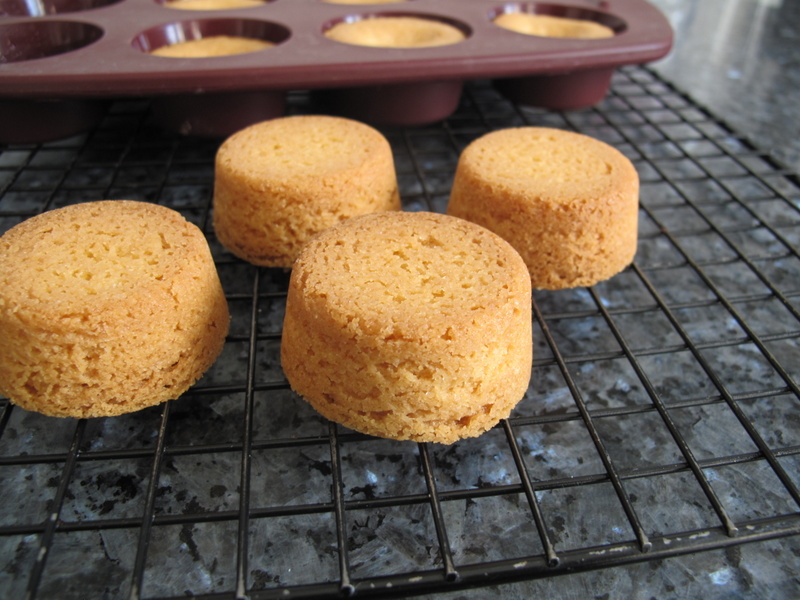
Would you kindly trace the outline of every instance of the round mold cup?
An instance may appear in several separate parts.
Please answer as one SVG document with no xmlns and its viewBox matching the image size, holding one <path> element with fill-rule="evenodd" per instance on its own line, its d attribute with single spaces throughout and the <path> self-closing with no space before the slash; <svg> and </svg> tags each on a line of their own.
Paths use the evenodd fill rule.
<svg viewBox="0 0 800 600">
<path fill-rule="evenodd" d="M 43 21 L 28 21 L 0 24 L 0 64 L 21 62 L 48 58 L 75 51 L 91 45 L 103 36 L 103 29 L 93 24 L 75 21 L 41 20 Z"/>
<path fill-rule="evenodd" d="M 107 102 L 95 99 L 73 98 L 21 98 L 5 97 L 0 99 L 0 143 L 37 143 L 66 138 L 92 128 L 104 117 Z M 45 60 L 89 46 L 102 37 L 104 31 L 95 25 L 74 21 L 41 20 L 0 24 L 0 65 L 4 64 Z"/>
<path fill-rule="evenodd" d="M 115 4 L 124 0 L 4 0 L 0 0 L 0 16 L 33 17 L 49 16 L 81 12 Z"/>
<path fill-rule="evenodd" d="M 420 126 L 434 123 L 449 117 L 458 107 L 463 89 L 463 81 L 432 81 L 315 90 L 312 94 L 314 103 L 322 111 L 380 126 Z"/>
<path fill-rule="evenodd" d="M 221 91 L 165 95 L 153 97 L 151 108 L 154 120 L 163 129 L 188 136 L 211 138 L 224 138 L 241 129 L 258 122 L 282 116 L 285 111 L 286 92 L 282 90 L 255 90 Z M 208 18 L 171 23 L 151 28 L 138 34 L 132 41 L 133 47 L 145 53 L 167 45 L 216 36 L 242 37 L 267 41 L 277 45 L 286 41 L 291 34 L 289 29 L 277 23 L 252 19 Z M 191 71 L 196 61 L 218 61 L 220 68 L 224 69 L 225 61 L 242 55 L 236 55 L 189 58 L 179 58 L 152 56 L 152 60 L 175 61 L 176 71 Z M 170 71 L 154 76 L 171 77 Z"/>
<path fill-rule="evenodd" d="M 362 121 L 379 126 L 419 126 L 438 122 L 450 116 L 458 107 L 463 89 L 463 80 L 420 80 L 398 83 L 377 84 L 362 86 L 348 86 L 345 81 L 339 88 L 313 90 L 313 99 L 320 109 L 337 115 Z M 451 18 L 409 13 L 385 13 L 350 15 L 323 24 L 323 33 L 337 24 L 384 17 L 411 17 L 441 22 L 459 29 L 466 39 L 472 35 L 471 28 L 464 23 Z M 364 46 L 364 52 L 418 52 L 435 51 L 436 47 L 403 48 Z"/>
<path fill-rule="evenodd" d="M 539 107 L 555 110 L 579 110 L 593 106 L 604 99 L 610 87 L 612 77 L 616 66 L 608 67 L 590 67 L 567 72 L 549 73 L 494 80 L 494 85 L 503 95 L 513 102 L 523 105 Z M 588 8 L 538 2 L 536 3 L 508 3 L 490 12 L 489 19 L 492 21 L 501 14 L 513 12 L 543 15 L 596 22 L 610 28 L 617 36 L 627 28 L 625 21 L 612 14 Z M 574 44 L 577 38 L 547 38 L 506 30 L 507 35 L 528 36 L 539 40 L 548 39 L 554 44 L 568 43 Z M 590 45 L 602 41 L 597 39 L 581 39 L 578 43 Z M 598 7 L 603 8 L 608 2 L 601 2 Z"/>
</svg>

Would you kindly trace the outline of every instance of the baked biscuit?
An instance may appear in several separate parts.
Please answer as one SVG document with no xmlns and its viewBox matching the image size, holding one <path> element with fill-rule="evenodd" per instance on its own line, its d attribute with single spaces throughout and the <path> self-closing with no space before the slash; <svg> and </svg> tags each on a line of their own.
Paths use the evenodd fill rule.
<svg viewBox="0 0 800 600">
<path fill-rule="evenodd" d="M 312 236 L 344 219 L 372 212 L 400 209 L 400 200 L 391 147 L 386 139 L 375 129 L 357 121 L 336 117 L 309 115 L 286 117 L 256 124 L 234 134 L 221 145 L 216 157 L 214 203 L 214 226 L 219 241 L 236 256 L 257 265 L 289 268 L 302 247 Z"/>
<path fill-rule="evenodd" d="M 592 285 L 613 276 L 632 262 L 637 249 L 639 181 L 638 175 L 630 160 L 610 145 L 585 135 L 549 128 L 523 127 L 495 131 L 476 140 L 464 149 L 459 159 L 450 196 L 447 213 L 479 224 L 503 237 L 519 252 L 529 268 L 533 287 L 551 290 Z"/>
<path fill-rule="evenodd" d="M 447 23 L 433 19 L 408 16 L 383 16 L 340 22 L 324 32 L 326 37 L 339 42 L 353 45 L 386 48 L 419 48 L 443 46 L 458 43 L 464 40 L 466 36 L 460 29 Z"/>
<path fill-rule="evenodd" d="M 194 39 L 163 46 L 149 52 L 154 56 L 170 58 L 204 58 L 244 54 L 272 47 L 276 44 L 265 40 L 236 36 L 220 35 Z"/>
<path fill-rule="evenodd" d="M 498 16 L 492 21 L 495 25 L 508 30 L 528 35 L 543 37 L 585 39 L 599 39 L 612 37 L 616 34 L 613 29 L 595 21 L 584 19 L 576 19 L 542 14 L 510 12 Z"/>
<path fill-rule="evenodd" d="M 183 10 L 221 10 L 256 7 L 263 6 L 267 0 L 170 0 L 162 4 L 167 8 Z"/>
<path fill-rule="evenodd" d="M 24 409 L 61 417 L 90 417 L 120 415 L 179 397 L 213 364 L 222 349 L 228 329 L 229 315 L 226 300 L 203 232 L 173 210 L 149 203 L 128 201 L 98 201 L 65 207 L 30 218 L 3 234 L 0 243 L 0 392 Z"/>
<path fill-rule="evenodd" d="M 296 262 L 290 280 L 281 347 L 281 363 L 292 388 L 325 417 L 363 433 L 392 439 L 445 443 L 479 435 L 507 416 L 525 393 L 531 374 L 532 348 L 531 283 L 523 261 L 510 245 L 488 230 L 463 220 L 434 213 L 392 212 L 357 217 L 324 231 L 307 245 Z"/>
</svg>

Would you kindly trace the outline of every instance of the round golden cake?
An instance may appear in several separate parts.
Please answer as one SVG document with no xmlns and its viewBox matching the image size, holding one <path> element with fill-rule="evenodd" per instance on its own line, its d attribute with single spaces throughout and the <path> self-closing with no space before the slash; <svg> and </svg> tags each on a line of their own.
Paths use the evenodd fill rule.
<svg viewBox="0 0 800 600">
<path fill-rule="evenodd" d="M 331 4 L 357 5 L 374 4 L 386 4 L 403 3 L 409 0 L 322 0 L 323 2 Z"/>
<path fill-rule="evenodd" d="M 466 36 L 460 29 L 447 23 L 433 19 L 409 16 L 380 16 L 338 23 L 324 32 L 325 37 L 343 43 L 361 46 L 388 48 L 420 48 L 442 46 L 458 43 L 464 40 Z"/>
<path fill-rule="evenodd" d="M 478 223 L 506 239 L 521 255 L 528 267 L 534 288 L 551 290 L 592 285 L 615 275 L 632 262 L 637 249 L 639 182 L 638 175 L 630 160 L 610 145 L 585 135 L 550 128 L 522 127 L 495 131 L 475 140 L 465 148 L 459 159 L 446 213 Z"/>
<path fill-rule="evenodd" d="M 181 396 L 213 363 L 223 347 L 229 324 L 228 308 L 205 237 L 200 230 L 175 211 L 149 203 L 119 200 L 91 202 L 49 211 L 20 223 L 0 237 L 0 378 L 0 392 L 22 408 L 52 416 L 71 417 L 111 416 L 131 412 Z"/>
<path fill-rule="evenodd" d="M 265 40 L 236 36 L 218 35 L 220 36 L 211 36 L 185 41 L 163 46 L 151 51 L 151 55 L 170 58 L 203 58 L 244 54 L 272 47 L 276 44 Z"/>
<path fill-rule="evenodd" d="M 588 39 L 599 39 L 612 37 L 616 34 L 612 28 L 594 21 L 583 19 L 576 19 L 543 14 L 510 12 L 501 14 L 494 19 L 493 23 L 502 28 L 519 33 L 542 37 Z"/>
<path fill-rule="evenodd" d="M 372 127 L 350 119 L 317 115 L 284 117 L 256 124 L 234 134 L 223 143 L 216 155 L 214 201 L 214 226 L 218 239 L 233 254 L 253 264 L 289 268 L 302 247 L 312 236 L 342 220 L 367 213 L 400 209 L 400 199 L 391 147 L 385 137 Z"/>
<path fill-rule="evenodd" d="M 477 436 L 507 416 L 525 393 L 531 376 L 532 347 L 531 286 L 525 265 L 513 248 L 493 233 L 467 221 L 434 213 L 393 212 L 361 216 L 326 230 L 307 245 L 296 262 L 290 280 L 281 347 L 281 363 L 292 388 L 324 416 L 359 432 L 386 438 L 448 444 L 462 438 Z"/>
<path fill-rule="evenodd" d="M 162 4 L 167 8 L 183 10 L 223 10 L 230 9 L 247 8 L 263 6 L 267 0 L 170 0 Z"/>
</svg>

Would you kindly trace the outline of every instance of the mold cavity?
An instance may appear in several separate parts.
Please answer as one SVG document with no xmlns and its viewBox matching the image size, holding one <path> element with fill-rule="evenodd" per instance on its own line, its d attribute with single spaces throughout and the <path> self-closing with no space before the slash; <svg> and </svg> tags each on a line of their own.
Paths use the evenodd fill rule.
<svg viewBox="0 0 800 600">
<path fill-rule="evenodd" d="M 199 10 L 203 11 L 224 10 L 258 7 L 275 0 L 157 0 L 157 2 L 166 8 L 182 10 Z"/>
<path fill-rule="evenodd" d="M 452 19 L 422 15 L 394 13 L 376 13 L 374 14 L 351 15 L 326 23 L 323 27 L 323 34 L 330 39 L 346 44 L 379 48 L 420 48 L 444 46 L 460 43 L 472 34 L 468 25 Z"/>
<path fill-rule="evenodd" d="M 625 22 L 612 14 L 586 8 L 549 3 L 508 3 L 490 12 L 489 18 L 497 26 L 518 33 L 540 37 L 582 39 L 595 39 L 610 38 L 623 32 L 626 28 Z"/>
<path fill-rule="evenodd" d="M 64 54 L 87 46 L 102 38 L 103 32 L 99 27 L 89 24 L 71 21 L 43 21 L 41 22 L 26 22 L 0 25 L 0 63 L 19 62 Z"/>
<path fill-rule="evenodd" d="M 37 17 L 80 12 L 110 5 L 122 0 L 0 0 L 0 16 L 18 16 Z"/>
<path fill-rule="evenodd" d="M 163 56 L 181 58 L 200 58 L 248 53 L 271 47 L 285 42 L 290 37 L 290 31 L 284 26 L 270 22 L 250 19 L 202 19 L 177 22 L 151 28 L 140 33 L 132 40 L 132 46 L 143 52 Z"/>
</svg>

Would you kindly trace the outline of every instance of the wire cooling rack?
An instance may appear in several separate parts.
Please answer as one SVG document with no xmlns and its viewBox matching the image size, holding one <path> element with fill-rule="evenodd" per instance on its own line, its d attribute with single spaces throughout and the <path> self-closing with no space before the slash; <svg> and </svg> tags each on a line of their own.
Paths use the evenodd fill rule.
<svg viewBox="0 0 800 600">
<path fill-rule="evenodd" d="M 534 369 L 528 392 L 511 417 L 480 438 L 443 446 L 373 439 L 326 422 L 288 389 L 277 358 L 288 273 L 250 266 L 226 254 L 214 238 L 209 214 L 216 143 L 169 136 L 150 124 L 146 101 L 117 102 L 99 127 L 86 135 L 50 145 L 6 147 L 0 155 L 0 225 L 3 230 L 40 211 L 88 199 L 125 198 L 157 202 L 179 210 L 207 232 L 232 311 L 232 327 L 223 354 L 203 379 L 181 399 L 131 415 L 108 419 L 56 420 L 25 412 L 0 399 L 0 596 L 48 598 L 299 598 L 404 596 L 534 578 L 650 560 L 800 533 L 800 436 L 798 374 L 800 367 L 799 179 L 645 68 L 631 67 L 618 71 L 609 97 L 595 109 L 563 114 L 517 107 L 503 100 L 487 82 L 470 83 L 458 112 L 440 125 L 385 132 L 394 147 L 405 209 L 444 211 L 459 151 L 471 140 L 492 129 L 528 124 L 574 129 L 614 144 L 634 161 L 642 179 L 640 244 L 635 264 L 614 278 L 589 289 L 534 293 Z M 291 95 L 290 112 L 314 110 L 305 94 Z"/>
</svg>

